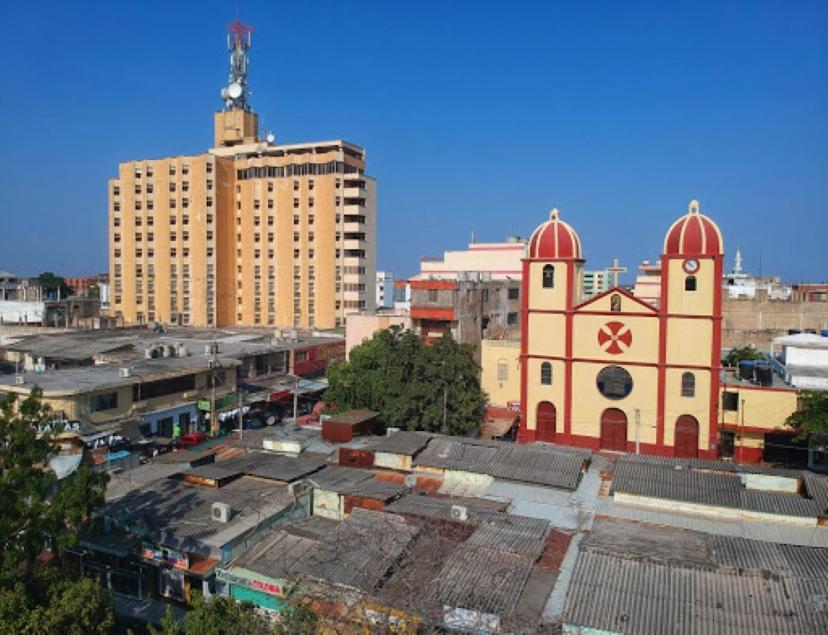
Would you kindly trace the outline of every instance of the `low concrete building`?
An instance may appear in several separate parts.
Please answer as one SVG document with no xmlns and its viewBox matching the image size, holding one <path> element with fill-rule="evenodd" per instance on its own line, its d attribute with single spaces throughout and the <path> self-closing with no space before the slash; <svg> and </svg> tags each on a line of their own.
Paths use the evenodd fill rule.
<svg viewBox="0 0 828 635">
<path fill-rule="evenodd" d="M 785 368 L 785 380 L 794 387 L 805 390 L 828 390 L 828 337 L 821 335 L 805 333 L 774 338 L 772 345 L 772 353 L 776 355 Z"/>
<path fill-rule="evenodd" d="M 410 281 L 412 292 L 411 309 L 412 329 L 428 343 L 432 342 L 448 332 L 459 342 L 471 344 L 474 348 L 476 360 L 480 361 L 480 341 L 487 338 L 501 338 L 520 333 L 521 288 L 519 281 L 484 279 L 472 279 L 447 280 L 437 279 L 431 280 L 423 279 Z"/>
</svg>

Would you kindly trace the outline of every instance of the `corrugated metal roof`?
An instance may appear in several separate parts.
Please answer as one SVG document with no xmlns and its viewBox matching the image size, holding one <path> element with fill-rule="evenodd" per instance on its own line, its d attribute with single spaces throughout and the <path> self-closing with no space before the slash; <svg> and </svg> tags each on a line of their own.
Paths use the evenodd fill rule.
<svg viewBox="0 0 828 635">
<path fill-rule="evenodd" d="M 318 548 L 318 541 L 277 529 L 272 531 L 257 544 L 235 560 L 232 564 L 274 578 L 284 578 L 289 576 L 292 568 L 310 553 Z"/>
<path fill-rule="evenodd" d="M 471 443 L 463 439 L 435 437 L 415 459 L 414 466 L 424 466 L 486 474 L 499 478 L 575 490 L 580 479 L 583 465 L 591 455 L 587 452 L 564 452 L 550 446 L 530 446 L 499 442 Z"/>
<path fill-rule="evenodd" d="M 217 466 L 221 466 L 228 470 L 237 470 L 246 475 L 280 481 L 289 482 L 295 481 L 315 473 L 325 467 L 326 463 L 321 460 L 302 458 L 295 458 L 283 455 L 271 454 L 263 452 L 251 452 L 243 456 L 216 463 Z"/>
<path fill-rule="evenodd" d="M 629 454 L 622 457 L 618 462 L 635 463 L 643 463 L 663 467 L 684 468 L 717 472 L 727 472 L 749 474 L 761 474 L 790 477 L 799 479 L 803 478 L 803 471 L 797 470 L 723 461 L 703 459 L 690 459 Z"/>
<path fill-rule="evenodd" d="M 578 486 L 585 460 L 582 454 L 553 452 L 548 450 L 537 450 L 531 447 L 510 445 L 499 449 L 487 469 L 487 473 L 497 478 L 575 490 Z"/>
<path fill-rule="evenodd" d="M 342 493 L 349 491 L 361 482 L 373 479 L 373 475 L 369 471 L 329 465 L 323 470 L 317 473 L 313 474 L 310 478 L 313 484 L 321 489 Z"/>
<path fill-rule="evenodd" d="M 737 537 L 723 536 L 711 534 L 707 538 L 712 559 L 720 567 L 742 571 L 769 572 L 776 574 L 785 574 L 793 577 L 825 579 L 828 568 L 828 548 L 806 547 L 752 540 Z"/>
<path fill-rule="evenodd" d="M 357 508 L 339 525 L 331 536 L 291 567 L 291 573 L 357 588 L 368 591 L 374 589 L 419 530 L 395 515 Z"/>
<path fill-rule="evenodd" d="M 508 503 L 486 503 L 474 499 L 442 498 L 416 494 L 408 494 L 385 506 L 385 511 L 392 513 L 441 520 L 452 520 L 451 513 L 451 508 L 457 504 L 467 508 L 467 523 L 478 525 L 485 521 L 493 519 L 508 507 Z"/>
<path fill-rule="evenodd" d="M 376 452 L 380 452 L 413 456 L 427 445 L 433 436 L 427 433 L 412 431 L 400 431 L 386 436 L 370 447 Z"/>
<path fill-rule="evenodd" d="M 433 438 L 428 445 L 417 457 L 414 465 L 459 470 L 480 473 L 485 473 L 488 466 L 497 451 L 496 447 L 463 443 L 447 438 Z"/>
<path fill-rule="evenodd" d="M 828 596 L 828 582 L 776 576 L 749 575 L 666 564 L 583 550 L 578 558 L 568 594 L 563 620 L 565 625 L 618 632 L 660 635 L 664 633 L 727 633 L 751 635 L 759 633 L 823 633 L 828 631 L 828 610 L 824 607 Z"/>
<path fill-rule="evenodd" d="M 225 465 L 226 462 L 210 463 L 190 468 L 183 472 L 183 475 L 213 480 L 219 480 L 229 478 L 240 475 L 244 472 L 240 469 Z"/>
<path fill-rule="evenodd" d="M 821 476 L 810 473 L 806 473 L 804 477 L 807 493 L 812 498 L 822 514 L 828 513 L 828 476 Z"/>
<path fill-rule="evenodd" d="M 465 543 L 448 557 L 442 569 L 434 581 L 434 598 L 442 604 L 452 607 L 508 616 L 516 606 L 533 566 L 534 559 L 523 555 L 503 551 L 490 547 Z"/>
<path fill-rule="evenodd" d="M 819 505 L 801 495 L 745 488 L 736 472 L 718 473 L 688 468 L 679 463 L 640 461 L 637 457 L 631 460 L 624 456 L 616 465 L 612 483 L 612 491 L 642 496 L 771 514 L 815 518 L 819 512 Z"/>
<path fill-rule="evenodd" d="M 504 514 L 482 524 L 468 539 L 466 544 L 480 545 L 506 552 L 524 555 L 531 558 L 533 562 L 539 557 L 544 548 L 545 540 L 549 530 L 549 523 L 544 520 Z"/>
<path fill-rule="evenodd" d="M 320 516 L 309 516 L 285 525 L 279 526 L 282 530 L 317 541 L 326 539 L 331 536 L 339 525 L 341 521 L 335 520 Z"/>
</svg>

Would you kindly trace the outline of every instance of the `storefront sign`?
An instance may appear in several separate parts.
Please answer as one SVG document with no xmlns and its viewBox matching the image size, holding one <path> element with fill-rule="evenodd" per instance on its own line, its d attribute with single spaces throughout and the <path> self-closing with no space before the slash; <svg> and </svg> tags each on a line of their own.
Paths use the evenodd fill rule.
<svg viewBox="0 0 828 635">
<path fill-rule="evenodd" d="M 250 574 L 237 570 L 232 572 L 228 570 L 227 569 L 216 569 L 216 578 L 221 581 L 227 583 L 242 586 L 260 592 L 279 597 L 284 597 L 284 590 L 282 584 L 273 580 L 262 576 L 254 577 L 255 574 Z"/>
<path fill-rule="evenodd" d="M 147 560 L 162 563 L 169 564 L 175 568 L 184 569 L 189 569 L 189 559 L 186 553 L 158 545 L 153 545 L 149 543 L 142 543 L 142 557 Z"/>
</svg>

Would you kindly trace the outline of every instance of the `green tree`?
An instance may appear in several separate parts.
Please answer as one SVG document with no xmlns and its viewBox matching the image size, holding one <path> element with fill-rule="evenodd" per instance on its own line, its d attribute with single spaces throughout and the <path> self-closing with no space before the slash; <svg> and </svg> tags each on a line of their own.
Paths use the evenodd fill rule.
<svg viewBox="0 0 828 635">
<path fill-rule="evenodd" d="M 235 635 L 267 635 L 275 632 L 274 626 L 265 618 L 254 612 L 254 605 L 248 602 L 238 602 L 229 597 L 220 596 L 205 600 L 201 594 L 196 592 L 192 599 L 192 609 L 187 615 L 184 631 L 186 635 L 225 635 L 231 633 Z"/>
<path fill-rule="evenodd" d="M 100 289 L 99 285 L 95 284 L 89 287 L 86 296 L 91 299 L 100 299 Z"/>
<path fill-rule="evenodd" d="M 159 623 L 160 628 L 150 624 L 148 629 L 151 635 L 180 635 L 182 629 L 176 616 L 170 605 L 166 605 L 165 614 Z"/>
<path fill-rule="evenodd" d="M 808 441 L 813 445 L 823 445 L 828 444 L 828 392 L 809 391 L 801 394 L 799 400 L 800 408 L 787 418 L 786 424 L 797 431 L 797 440 Z"/>
<path fill-rule="evenodd" d="M 54 440 L 55 430 L 45 433 L 38 433 L 38 426 L 51 419 L 50 409 L 41 402 L 42 391 L 37 387 L 16 407 L 18 396 L 11 394 L 0 400 L 0 509 L 0 570 L 8 571 L 25 562 L 32 562 L 49 542 L 59 555 L 66 548 L 76 544 L 81 531 L 89 524 L 93 510 L 103 505 L 107 475 L 94 473 L 88 466 L 82 466 L 72 475 L 60 481 L 48 467 L 48 460 L 57 450 Z"/>
<path fill-rule="evenodd" d="M 111 632 L 114 625 L 114 615 L 106 592 L 97 580 L 73 576 L 51 565 L 40 565 L 22 575 L 6 577 L 0 585 L 0 634 L 77 635 L 103 635 Z"/>
<path fill-rule="evenodd" d="M 731 349 L 723 361 L 725 366 L 732 367 L 737 367 L 740 361 L 745 360 L 765 359 L 765 355 L 756 349 L 750 346 L 744 346 Z"/>
<path fill-rule="evenodd" d="M 64 550 L 76 544 L 80 534 L 88 525 L 93 511 L 103 503 L 107 478 L 83 466 L 74 474 L 59 481 L 48 467 L 48 460 L 57 450 L 54 440 L 57 429 L 43 433 L 38 430 L 51 419 L 50 409 L 42 404 L 40 390 L 36 387 L 27 398 L 18 403 L 16 394 L 0 398 L 0 633 L 21 633 L 72 634 L 109 632 L 114 622 L 107 595 L 96 580 L 75 577 L 53 565 L 37 565 L 34 559 L 50 545 L 55 560 L 59 561 Z"/>
<path fill-rule="evenodd" d="M 280 619 L 276 626 L 275 633 L 278 635 L 312 635 L 317 632 L 317 628 L 319 623 L 319 617 L 310 606 L 300 601 L 292 601 L 285 608 L 280 615 Z"/>
<path fill-rule="evenodd" d="M 486 399 L 479 382 L 479 368 L 473 358 L 473 350 L 470 345 L 457 343 L 448 333 L 428 347 L 414 332 L 393 328 L 375 333 L 374 337 L 351 350 L 350 361 L 332 365 L 327 372 L 329 387 L 323 398 L 339 412 L 353 408 L 366 408 L 380 412 L 383 423 L 388 426 L 453 434 L 463 434 L 479 426 Z"/>
<path fill-rule="evenodd" d="M 44 272 L 37 277 L 37 282 L 47 295 L 57 297 L 59 291 L 60 298 L 63 299 L 73 295 L 74 291 L 71 287 L 67 285 L 64 278 L 56 275 L 52 272 Z"/>
</svg>

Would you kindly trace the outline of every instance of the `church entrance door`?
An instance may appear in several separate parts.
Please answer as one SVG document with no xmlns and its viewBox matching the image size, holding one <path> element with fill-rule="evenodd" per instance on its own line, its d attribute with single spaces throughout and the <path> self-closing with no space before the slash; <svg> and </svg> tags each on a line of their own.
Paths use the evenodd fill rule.
<svg viewBox="0 0 828 635">
<path fill-rule="evenodd" d="M 556 420 L 556 408 L 551 402 L 543 401 L 538 404 L 536 419 L 536 441 L 555 442 Z"/>
<path fill-rule="evenodd" d="M 604 411 L 601 416 L 600 449 L 625 452 L 627 449 L 627 418 L 624 412 L 618 409 L 611 408 Z"/>
<path fill-rule="evenodd" d="M 674 445 L 674 456 L 678 458 L 698 458 L 699 428 L 698 421 L 693 417 L 689 415 L 681 415 L 676 422 Z"/>
</svg>

